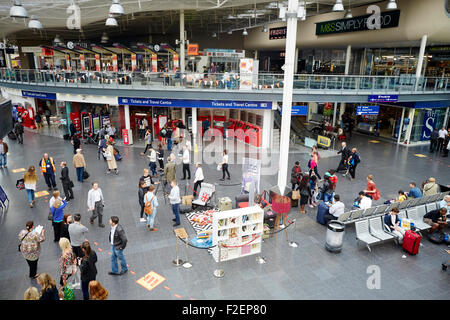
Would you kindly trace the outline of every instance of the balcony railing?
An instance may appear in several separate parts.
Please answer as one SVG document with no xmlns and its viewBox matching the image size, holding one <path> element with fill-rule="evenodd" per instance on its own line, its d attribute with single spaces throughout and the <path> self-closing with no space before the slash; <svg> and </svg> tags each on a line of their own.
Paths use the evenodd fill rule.
<svg viewBox="0 0 450 320">
<path fill-rule="evenodd" d="M 256 76 L 249 74 L 227 73 L 218 73 L 214 74 L 185 72 L 181 73 L 124 72 L 70 71 L 9 69 L 0 69 L 0 82 L 20 83 L 43 86 L 98 88 L 137 89 L 147 90 L 154 89 L 198 89 L 264 91 L 278 91 L 283 88 L 283 74 L 260 74 Z M 323 75 L 295 74 L 294 79 L 294 91 L 318 92 L 341 91 L 365 94 L 374 92 L 381 93 L 385 92 L 420 93 L 450 92 L 449 77 L 423 77 L 417 78 L 413 75 L 387 76 Z"/>
</svg>

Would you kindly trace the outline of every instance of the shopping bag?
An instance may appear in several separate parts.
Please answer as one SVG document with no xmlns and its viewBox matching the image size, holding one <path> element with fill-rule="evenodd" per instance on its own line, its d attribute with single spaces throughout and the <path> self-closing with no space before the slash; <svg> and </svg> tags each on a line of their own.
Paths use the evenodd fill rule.
<svg viewBox="0 0 450 320">
<path fill-rule="evenodd" d="M 193 195 L 189 195 L 187 196 L 183 196 L 182 199 L 182 204 L 185 205 L 192 205 L 193 197 Z"/>
<path fill-rule="evenodd" d="M 299 190 L 293 190 L 292 193 L 292 200 L 296 200 L 300 199 L 300 194 Z"/>
<path fill-rule="evenodd" d="M 67 282 L 63 289 L 64 293 L 64 300 L 74 300 L 74 294 L 73 287 L 71 282 Z"/>
<path fill-rule="evenodd" d="M 80 272 L 79 268 L 75 267 L 74 266 L 75 270 L 75 274 L 72 275 L 72 279 L 71 284 L 73 289 L 81 289 L 81 279 Z"/>
<path fill-rule="evenodd" d="M 89 174 L 86 170 L 84 170 L 83 175 L 83 179 L 88 179 L 90 175 Z"/>
<path fill-rule="evenodd" d="M 20 179 L 16 181 L 16 188 L 19 190 L 23 190 L 25 188 L 24 183 L 24 179 Z"/>
<path fill-rule="evenodd" d="M 217 167 L 217 171 L 221 171 L 222 169 L 222 164 L 218 164 Z"/>
</svg>

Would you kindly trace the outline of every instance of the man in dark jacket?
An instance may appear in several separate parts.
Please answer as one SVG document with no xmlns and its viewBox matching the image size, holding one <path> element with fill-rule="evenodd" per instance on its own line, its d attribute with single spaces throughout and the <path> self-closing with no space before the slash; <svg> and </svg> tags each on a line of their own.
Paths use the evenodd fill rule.
<svg viewBox="0 0 450 320">
<path fill-rule="evenodd" d="M 17 121 L 14 127 L 14 132 L 16 135 L 18 139 L 18 143 L 21 144 L 23 144 L 23 138 L 24 128 L 21 122 Z"/>
<path fill-rule="evenodd" d="M 76 133 L 75 135 L 74 133 L 72 142 L 74 149 L 74 154 L 76 154 L 76 150 L 79 149 L 80 149 L 81 143 L 80 139 L 78 137 Z"/>
<path fill-rule="evenodd" d="M 351 154 L 351 153 L 350 149 L 346 146 L 346 142 L 342 142 L 341 146 L 342 146 L 341 150 L 336 153 L 341 154 L 341 159 L 337 169 L 336 168 L 336 172 L 347 170 L 347 161 Z"/>
<path fill-rule="evenodd" d="M 74 199 L 72 187 L 73 182 L 70 180 L 69 173 L 66 162 L 61 162 L 60 167 L 61 165 L 62 170 L 61 171 L 61 177 L 60 177 L 65 195 L 65 196 L 64 200 L 67 202 L 72 199 Z"/>
<path fill-rule="evenodd" d="M 430 135 L 430 153 L 433 153 L 435 149 L 438 145 L 439 132 L 438 132 L 437 128 L 434 128 Z"/>
<path fill-rule="evenodd" d="M 120 275 L 124 274 L 128 271 L 127 267 L 127 263 L 123 254 L 123 250 L 126 248 L 127 240 L 124 229 L 122 227 L 119 223 L 119 218 L 116 216 L 111 216 L 110 220 L 109 222 L 111 226 L 111 230 L 109 236 L 109 240 L 111 244 L 112 249 L 111 250 L 111 261 L 112 271 L 107 274 L 114 275 Z M 119 258 L 121 265 L 121 271 L 119 274 L 118 267 L 117 258 Z"/>
<path fill-rule="evenodd" d="M 432 233 L 439 229 L 439 230 L 443 230 L 448 224 L 446 220 L 447 208 L 442 208 L 438 209 L 432 210 L 425 214 L 423 218 L 423 221 L 432 227 L 429 233 Z"/>
</svg>

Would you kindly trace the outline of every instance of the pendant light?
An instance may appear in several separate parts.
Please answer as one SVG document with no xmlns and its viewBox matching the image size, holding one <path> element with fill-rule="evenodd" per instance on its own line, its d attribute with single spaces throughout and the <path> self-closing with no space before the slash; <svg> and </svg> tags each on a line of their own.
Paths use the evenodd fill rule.
<svg viewBox="0 0 450 320">
<path fill-rule="evenodd" d="M 124 9 L 120 3 L 120 0 L 113 0 L 113 4 L 111 5 L 109 10 L 109 14 L 115 16 L 124 15 Z"/>
<path fill-rule="evenodd" d="M 336 0 L 336 2 L 334 6 L 333 7 L 332 11 L 335 12 L 342 12 L 344 11 L 344 7 L 342 1 L 343 0 Z"/>
<path fill-rule="evenodd" d="M 58 34 L 56 34 L 55 39 L 54 38 L 53 42 L 55 45 L 59 45 L 63 44 L 63 42 Z"/>
<path fill-rule="evenodd" d="M 261 31 L 261 32 L 266 33 L 267 32 L 267 28 L 266 25 L 264 25 Z"/>
<path fill-rule="evenodd" d="M 397 5 L 395 0 L 390 0 L 386 7 L 387 10 L 393 10 L 397 9 Z"/>
<path fill-rule="evenodd" d="M 242 35 L 245 36 L 249 35 L 248 34 L 247 29 L 246 31 L 246 27 L 245 29 L 244 27 Z"/>
<path fill-rule="evenodd" d="M 30 20 L 28 24 L 28 28 L 31 29 L 43 29 L 43 27 L 41 23 L 36 17 L 37 16 L 31 16 Z"/>
<path fill-rule="evenodd" d="M 10 17 L 15 18 L 26 18 L 28 17 L 26 9 L 22 6 L 22 1 L 20 0 L 14 0 L 14 4 L 10 9 Z"/>
<path fill-rule="evenodd" d="M 348 8 L 344 17 L 346 19 L 354 18 L 353 17 L 351 11 L 351 10 L 352 9 Z"/>
<path fill-rule="evenodd" d="M 217 36 L 216 32 L 213 32 L 212 35 L 213 38 L 216 38 Z"/>
<path fill-rule="evenodd" d="M 117 21 L 113 16 L 112 14 L 109 14 L 109 16 L 106 21 L 105 24 L 107 26 L 113 27 L 117 27 L 118 26 L 118 22 Z"/>
<path fill-rule="evenodd" d="M 232 34 L 232 30 L 231 29 L 227 32 L 230 36 Z"/>
</svg>

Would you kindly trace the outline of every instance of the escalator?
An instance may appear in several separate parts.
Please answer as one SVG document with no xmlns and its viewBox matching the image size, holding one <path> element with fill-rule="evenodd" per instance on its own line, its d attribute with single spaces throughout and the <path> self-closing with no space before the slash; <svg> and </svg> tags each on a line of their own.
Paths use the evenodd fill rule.
<svg viewBox="0 0 450 320">
<path fill-rule="evenodd" d="M 291 118 L 291 135 L 293 134 L 297 136 L 301 139 L 302 139 L 303 141 L 304 137 L 309 137 L 313 139 L 317 139 L 317 135 L 315 134 L 309 129 L 307 127 L 300 119 L 299 117 L 295 116 Z M 281 129 L 281 115 L 279 110 L 278 110 L 274 112 L 275 116 L 274 117 L 274 124 L 279 128 L 277 129 Z"/>
</svg>

